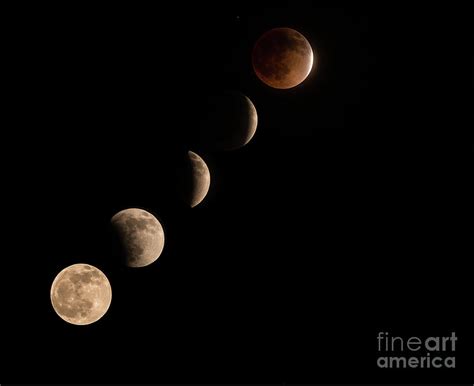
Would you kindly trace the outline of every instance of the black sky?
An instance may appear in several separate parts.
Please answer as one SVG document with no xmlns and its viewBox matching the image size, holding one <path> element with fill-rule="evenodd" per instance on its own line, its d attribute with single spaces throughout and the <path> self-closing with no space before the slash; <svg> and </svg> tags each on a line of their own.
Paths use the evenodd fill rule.
<svg viewBox="0 0 474 386">
<path fill-rule="evenodd" d="M 472 237 L 472 75 L 465 12 L 456 9 L 326 8 L 307 2 L 288 2 L 283 6 L 243 6 L 228 9 L 176 6 L 116 6 L 19 9 L 11 12 L 12 24 L 7 37 L 9 45 L 12 117 L 6 124 L 3 163 L 6 198 L 6 242 L 14 253 L 3 255 L 2 355 L 1 380 L 7 382 L 322 382 L 465 381 L 472 362 L 471 276 Z M 319 66 L 303 84 L 292 90 L 272 90 L 261 83 L 252 72 L 250 55 L 254 41 L 269 28 L 291 26 L 305 35 L 319 56 Z M 49 299 L 50 284 L 62 267 L 79 262 L 94 264 L 108 275 L 113 289 L 112 307 L 100 322 L 85 328 L 66 325 L 52 310 Z M 205 95 L 224 89 L 240 90 L 254 102 L 260 118 L 256 134 L 250 145 L 234 152 L 218 153 L 199 148 L 196 141 Z M 382 330 L 409 335 L 446 335 L 455 330 L 461 340 L 456 371 L 380 371 L 375 367 L 377 333 Z M 126 270 L 115 260 L 108 221 L 115 212 L 128 207 L 140 207 L 155 213 L 165 228 L 166 244 L 161 259 L 146 269 Z M 204 204 L 192 210 L 181 204 L 173 186 L 175 167 L 189 148 L 205 158 L 212 172 L 212 188 Z"/>
</svg>

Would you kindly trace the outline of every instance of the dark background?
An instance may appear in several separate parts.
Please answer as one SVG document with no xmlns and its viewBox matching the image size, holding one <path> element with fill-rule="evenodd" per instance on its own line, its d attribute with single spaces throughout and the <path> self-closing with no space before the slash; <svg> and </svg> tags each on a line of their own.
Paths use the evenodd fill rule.
<svg viewBox="0 0 474 386">
<path fill-rule="evenodd" d="M 82 6 L 16 9 L 4 14 L 10 22 L 6 33 L 9 88 L 2 154 L 6 246 L 12 251 L 2 257 L 2 324 L 0 373 L 2 382 L 404 382 L 470 382 L 468 371 L 472 363 L 472 244 L 472 84 L 471 37 L 466 10 L 438 8 L 325 8 L 306 2 L 277 6 L 240 5 L 227 9 L 198 6 Z M 266 29 L 289 26 L 306 35 L 320 62 L 303 84 L 291 90 L 273 90 L 261 83 L 252 72 L 250 56 L 254 42 Z M 113 304 L 104 318 L 89 327 L 66 325 L 52 310 L 48 293 L 54 277 L 65 266 L 80 262 L 96 265 L 108 275 L 113 289 Z M 256 135 L 247 147 L 228 153 L 209 152 L 197 145 L 204 96 L 221 89 L 238 89 L 253 101 L 260 117 Z M 377 370 L 376 335 L 381 330 L 404 336 L 448 335 L 455 330 L 459 338 L 456 370 Z M 154 212 L 165 228 L 165 250 L 157 262 L 145 269 L 124 269 L 114 255 L 109 220 L 117 211 L 135 206 Z M 191 210 L 180 201 L 173 186 L 176 166 L 189 148 L 197 152 L 208 162 L 212 176 L 211 192 L 201 205 Z"/>
</svg>

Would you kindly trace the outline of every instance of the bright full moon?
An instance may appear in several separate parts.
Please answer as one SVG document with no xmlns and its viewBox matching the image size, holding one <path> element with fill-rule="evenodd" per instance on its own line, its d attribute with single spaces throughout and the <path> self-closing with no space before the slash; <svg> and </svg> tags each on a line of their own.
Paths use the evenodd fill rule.
<svg viewBox="0 0 474 386">
<path fill-rule="evenodd" d="M 64 320 L 69 323 L 77 325 L 86 325 L 94 323 L 104 316 L 108 309 L 111 303 L 111 287 L 109 281 L 103 272 L 93 266 L 86 264 L 74 264 L 64 269 L 58 274 L 53 282 L 51 289 L 51 299 L 52 305 L 57 314 Z"/>
</svg>

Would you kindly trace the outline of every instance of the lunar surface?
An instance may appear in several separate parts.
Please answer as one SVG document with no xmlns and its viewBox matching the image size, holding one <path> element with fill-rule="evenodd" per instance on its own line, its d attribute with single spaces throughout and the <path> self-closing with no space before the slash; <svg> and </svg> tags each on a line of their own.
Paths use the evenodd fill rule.
<svg viewBox="0 0 474 386">
<path fill-rule="evenodd" d="M 209 170 L 204 160 L 197 154 L 191 151 L 188 151 L 188 163 L 184 177 L 185 180 L 183 184 L 183 194 L 188 204 L 193 208 L 203 201 L 209 191 L 210 183 L 210 179 L 211 179 Z"/>
<path fill-rule="evenodd" d="M 206 115 L 202 120 L 201 135 L 201 139 L 203 146 L 216 150 L 235 150 L 249 143 L 256 131 L 258 121 L 257 112 L 251 100 L 246 96 L 238 92 L 232 91 L 227 91 L 208 99 Z"/>
<path fill-rule="evenodd" d="M 69 323 L 77 325 L 87 325 L 95 322 L 102 318 L 107 311 L 111 303 L 111 299 L 112 295 L 110 283 L 104 273 L 95 267 L 87 264 L 74 264 L 64 269 L 58 274 L 53 282 L 50 293 L 52 305 L 57 314 L 64 320 Z"/>
<path fill-rule="evenodd" d="M 309 43 L 304 36 L 297 31 L 289 28 L 277 28 L 268 31 L 259 38 L 254 47 L 252 55 L 252 62 L 255 73 L 265 84 L 274 88 L 281 89 L 288 89 L 296 86 L 303 82 L 309 74 L 313 66 L 313 52 Z"/>
<path fill-rule="evenodd" d="M 126 264 L 131 267 L 143 267 L 152 263 L 158 259 L 161 254 L 164 247 L 164 232 L 161 224 L 152 214 L 142 209 L 131 208 L 120 211 L 111 218 L 111 224 L 119 239 Z"/>
</svg>

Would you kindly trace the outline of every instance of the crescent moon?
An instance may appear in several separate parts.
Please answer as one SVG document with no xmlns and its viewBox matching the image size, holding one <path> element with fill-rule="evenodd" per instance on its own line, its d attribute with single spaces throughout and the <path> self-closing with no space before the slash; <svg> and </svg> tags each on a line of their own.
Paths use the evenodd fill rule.
<svg viewBox="0 0 474 386">
<path fill-rule="evenodd" d="M 251 100 L 245 95 L 239 92 L 233 91 L 227 91 L 209 98 L 206 115 L 202 120 L 201 134 L 200 139 L 204 146 L 216 150 L 234 150 L 242 147 L 248 144 L 252 139 L 256 132 L 258 121 L 258 117 L 256 109 Z"/>
<path fill-rule="evenodd" d="M 191 151 L 188 151 L 188 157 L 190 168 L 190 175 L 191 173 L 190 182 L 190 187 L 189 185 L 184 189 L 186 190 L 184 193 L 187 198 L 187 202 L 191 207 L 195 207 L 203 201 L 207 194 L 209 190 L 211 178 L 208 166 L 202 158 L 197 154 Z"/>
</svg>

